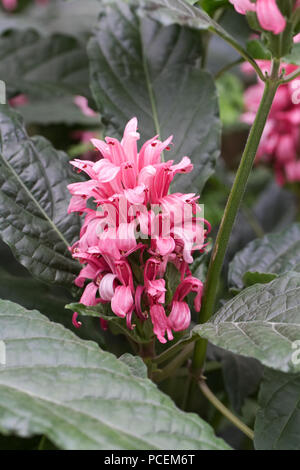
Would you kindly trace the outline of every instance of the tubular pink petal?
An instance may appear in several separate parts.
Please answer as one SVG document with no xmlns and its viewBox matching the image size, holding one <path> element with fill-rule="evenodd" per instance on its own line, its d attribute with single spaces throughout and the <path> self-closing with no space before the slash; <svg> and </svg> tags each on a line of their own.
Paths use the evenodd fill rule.
<svg viewBox="0 0 300 470">
<path fill-rule="evenodd" d="M 254 3 L 251 2 L 251 0 L 229 0 L 234 6 L 237 12 L 241 14 L 246 14 L 248 10 L 249 11 L 255 11 L 256 7 Z"/>
<path fill-rule="evenodd" d="M 83 96 L 78 95 L 74 97 L 74 102 L 79 108 L 85 116 L 92 117 L 97 115 L 97 113 L 92 109 L 88 106 L 88 99 Z"/>
<path fill-rule="evenodd" d="M 107 143 L 98 139 L 93 138 L 92 140 L 91 138 L 91 142 L 96 149 L 98 149 L 101 154 L 101 156 L 104 158 L 108 158 L 106 159 L 111 160 L 110 148 L 109 147 Z"/>
<path fill-rule="evenodd" d="M 162 256 L 165 256 L 173 252 L 175 248 L 175 242 L 173 238 L 167 238 L 169 239 L 162 238 L 158 238 L 156 241 L 156 245 L 158 253 Z"/>
<path fill-rule="evenodd" d="M 111 301 L 114 295 L 114 288 L 115 280 L 117 276 L 111 273 L 109 273 L 104 276 L 101 281 L 99 287 L 99 293 L 102 300 L 107 301 Z"/>
<path fill-rule="evenodd" d="M 120 171 L 120 167 L 117 166 L 112 163 L 106 159 L 102 159 L 95 163 L 93 169 L 97 176 L 98 181 L 102 183 L 106 183 L 111 181 L 116 178 L 116 177 Z"/>
<path fill-rule="evenodd" d="M 138 161 L 137 145 L 137 141 L 140 137 L 140 135 L 137 131 L 137 118 L 135 117 L 130 120 L 126 126 L 121 144 L 124 150 L 125 155 L 128 162 L 133 162 L 136 166 Z"/>
<path fill-rule="evenodd" d="M 121 318 L 125 318 L 128 314 L 132 312 L 134 305 L 131 289 L 127 286 L 118 286 L 115 291 L 115 293 L 112 299 L 111 304 L 112 311 L 118 316 Z"/>
<path fill-rule="evenodd" d="M 279 8 L 277 5 L 276 0 L 257 0 L 256 7 L 257 16 L 259 21 L 262 28 L 275 34 L 279 34 L 285 29 L 286 25 L 286 21 Z"/>
<path fill-rule="evenodd" d="M 76 313 L 75 311 L 72 317 L 72 322 L 74 327 L 78 329 L 79 328 L 82 326 L 82 323 L 77 321 L 78 315 L 77 311 Z"/>
<path fill-rule="evenodd" d="M 168 317 L 168 324 L 171 329 L 176 332 L 185 330 L 189 327 L 191 320 L 191 315 L 189 307 L 187 303 L 185 302 L 173 301 L 170 315 Z"/>
<path fill-rule="evenodd" d="M 150 314 L 153 325 L 153 331 L 159 341 L 164 345 L 167 341 L 165 337 L 166 332 L 167 332 L 169 341 L 173 339 L 172 331 L 170 329 L 168 325 L 168 321 L 164 308 L 160 305 L 155 305 L 157 304 L 150 306 Z"/>
<path fill-rule="evenodd" d="M 141 285 L 138 285 L 136 289 L 135 296 L 135 310 L 137 315 L 141 320 L 145 320 L 145 316 L 142 312 L 141 307 L 141 302 L 143 293 L 145 288 Z"/>
<path fill-rule="evenodd" d="M 93 306 L 97 304 L 96 298 L 96 294 L 98 290 L 98 286 L 93 282 L 90 282 L 86 287 L 81 297 L 80 302 L 81 303 L 87 306 Z"/>
</svg>

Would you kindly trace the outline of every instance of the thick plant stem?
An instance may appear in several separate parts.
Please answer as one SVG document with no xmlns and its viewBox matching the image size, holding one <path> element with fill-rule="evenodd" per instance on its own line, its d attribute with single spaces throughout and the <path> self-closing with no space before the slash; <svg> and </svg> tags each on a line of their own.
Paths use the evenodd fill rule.
<svg viewBox="0 0 300 470">
<path fill-rule="evenodd" d="M 279 63 L 274 63 L 271 77 L 266 80 L 264 92 L 256 118 L 250 132 L 247 142 L 225 210 L 219 230 L 212 255 L 208 271 L 202 308 L 200 314 L 200 323 L 206 323 L 213 313 L 219 282 L 222 267 L 232 229 L 241 203 L 243 198 L 247 183 L 254 161 L 265 126 L 279 83 L 278 75 Z M 192 368 L 194 376 L 199 376 L 206 356 L 206 340 L 199 339 L 195 345 Z"/>
<path fill-rule="evenodd" d="M 199 387 L 203 394 L 213 405 L 224 416 L 239 429 L 248 437 L 252 440 L 254 439 L 254 434 L 252 430 L 237 417 L 227 408 L 223 404 L 213 393 L 206 384 L 204 380 L 199 380 Z"/>
</svg>

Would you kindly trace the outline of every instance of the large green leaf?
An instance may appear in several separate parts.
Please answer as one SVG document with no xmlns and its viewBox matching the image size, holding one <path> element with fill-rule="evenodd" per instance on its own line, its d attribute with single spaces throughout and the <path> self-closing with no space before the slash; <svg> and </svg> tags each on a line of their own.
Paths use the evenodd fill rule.
<svg viewBox="0 0 300 470">
<path fill-rule="evenodd" d="M 292 272 L 277 278 L 268 284 L 257 284 L 244 290 L 231 300 L 226 303 L 212 318 L 208 323 L 195 327 L 194 332 L 207 339 L 216 345 L 230 351 L 241 355 L 255 358 L 267 366 L 285 372 L 291 372 L 295 373 L 300 371 L 300 365 L 292 363 L 293 342 L 300 338 L 300 274 Z"/>
<path fill-rule="evenodd" d="M 103 335 L 103 331 L 99 326 L 99 321 L 94 318 L 87 318 L 82 323 L 81 328 L 75 330 L 72 324 L 72 313 L 65 310 L 65 305 L 73 300 L 71 295 L 67 289 L 63 289 L 55 285 L 46 284 L 31 277 L 16 276 L 9 273 L 0 267 L 0 298 L 12 301 L 17 303 L 28 309 L 37 309 L 51 320 L 60 323 L 68 328 L 73 328 L 78 336 L 83 339 L 89 339 L 97 342 L 101 347 L 105 347 L 105 341 Z M 112 351 L 112 342 L 110 338 L 109 345 Z"/>
<path fill-rule="evenodd" d="M 68 95 L 61 97 L 54 97 L 50 100 L 41 99 L 37 100 L 32 99 L 26 104 L 19 109 L 26 123 L 31 123 L 47 126 L 47 125 L 64 123 L 71 126 L 76 124 L 89 127 L 100 128 L 100 118 L 98 114 L 94 116 L 85 116 L 74 102 L 74 97 Z"/>
<path fill-rule="evenodd" d="M 20 436 L 27 437 L 36 434 L 45 434 L 55 445 L 65 449 L 227 449 L 225 442 L 215 437 L 210 426 L 194 414 L 185 413 L 176 408 L 171 399 L 158 390 L 150 380 L 138 376 L 135 365 L 133 369 L 109 353 L 101 351 L 95 343 L 82 341 L 62 326 L 50 322 L 37 311 L 28 311 L 17 305 L 6 301 L 0 301 L 0 340 L 5 341 L 7 364 L 0 368 L 0 431 L 5 434 L 15 433 Z"/>
<path fill-rule="evenodd" d="M 230 35 L 201 8 L 189 4 L 183 0 L 139 0 L 142 9 L 154 18 L 162 22 L 167 25 L 176 23 L 196 29 L 217 31 L 226 37 L 230 38 Z"/>
<path fill-rule="evenodd" d="M 90 34 L 97 20 L 97 16 L 100 8 L 100 4 L 99 0 L 73 0 L 66 1 L 56 0 L 51 0 L 51 2 L 42 8 L 34 3 L 20 13 L 16 14 L 1 12 L 0 21 L 0 33 L 6 32 L 10 30 L 23 30 L 30 29 L 35 30 L 41 34 L 46 36 L 51 34 L 60 33 L 78 38 L 78 36 L 83 35 Z"/>
<path fill-rule="evenodd" d="M 295 43 L 293 46 L 291 53 L 284 58 L 284 61 L 288 63 L 291 63 L 296 65 L 300 65 L 300 45 L 299 43 Z"/>
<path fill-rule="evenodd" d="M 259 384 L 262 378 L 263 370 L 263 366 L 256 360 L 235 354 L 214 346 L 210 344 L 208 350 L 208 355 L 209 359 L 221 362 L 224 383 L 228 396 L 233 407 L 239 414 L 246 398 L 253 394 L 258 390 Z"/>
<path fill-rule="evenodd" d="M 245 273 L 259 273 L 282 274 L 289 271 L 293 271 L 300 272 L 300 224 L 293 224 L 280 233 L 276 234 L 267 235 L 263 238 L 254 240 L 235 256 L 229 267 L 229 285 L 239 288 L 242 288 L 244 284 L 243 280 Z"/>
<path fill-rule="evenodd" d="M 260 408 L 257 415 L 255 426 L 255 447 L 259 450 L 300 450 L 300 375 L 288 374 L 267 370 L 261 388 L 259 398 L 259 404 Z"/>
<path fill-rule="evenodd" d="M 175 25 L 166 28 L 160 24 L 148 18 L 140 19 L 135 9 L 122 2 L 118 2 L 104 8 L 94 37 L 90 41 L 88 49 L 91 63 L 91 86 L 101 114 L 107 119 L 120 137 L 127 121 L 135 115 L 139 121 L 139 128 L 143 141 L 159 133 L 163 139 L 174 133 L 174 146 L 167 157 L 179 161 L 184 154 L 190 156 L 195 166 L 192 177 L 180 178 L 180 189 L 200 189 L 211 174 L 220 149 L 220 122 L 218 116 L 217 94 L 212 77 L 206 72 L 199 69 L 198 62 L 201 52 L 201 40 L 197 32 Z"/>
<path fill-rule="evenodd" d="M 78 264 L 72 259 L 68 247 L 77 239 L 80 228 L 79 216 L 67 213 L 68 202 L 70 198 L 66 185 L 71 181 L 68 159 L 64 153 L 56 151 L 46 139 L 40 137 L 28 138 L 20 115 L 5 105 L 0 105 L 0 234 L 2 238 L 11 248 L 18 260 L 36 277 L 45 282 L 56 282 L 62 284 L 71 284 L 78 269 Z"/>
<path fill-rule="evenodd" d="M 212 5 L 210 0 L 207 1 L 211 5 L 201 8 L 198 3 L 196 7 L 189 4 L 184 0 L 138 0 L 138 2 L 141 7 L 138 14 L 147 15 L 161 22 L 166 25 L 174 24 L 174 23 L 203 31 L 210 31 L 216 34 L 229 44 L 243 57 L 253 63 L 253 59 L 235 38 L 236 35 L 238 40 L 239 42 L 245 34 L 236 34 L 236 23 L 239 24 L 239 18 L 234 18 L 228 29 L 233 34 L 231 34 L 212 18 L 203 8 L 209 10 Z M 248 28 L 244 26 L 244 33 Z M 224 23 L 228 23 L 226 19 Z"/>
<path fill-rule="evenodd" d="M 88 61 L 85 44 L 71 37 L 62 35 L 55 35 L 45 37 L 32 30 L 20 31 L 14 30 L 0 37 L 0 74 L 1 80 L 5 81 L 8 91 L 28 93 L 33 96 L 53 98 L 54 95 L 60 96 L 64 94 L 78 94 L 87 95 L 89 91 L 88 74 Z"/>
</svg>

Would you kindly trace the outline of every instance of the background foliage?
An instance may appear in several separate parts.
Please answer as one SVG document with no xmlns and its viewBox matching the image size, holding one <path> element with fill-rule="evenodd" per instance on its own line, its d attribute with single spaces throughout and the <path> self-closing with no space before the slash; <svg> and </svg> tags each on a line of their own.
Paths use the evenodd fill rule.
<svg viewBox="0 0 300 470">
<path fill-rule="evenodd" d="M 255 431 L 254 444 L 231 425 L 196 389 L 186 401 L 187 365 L 191 350 L 174 376 L 150 381 L 144 362 L 134 352 L 117 326 L 104 333 L 92 311 L 83 312 L 83 327 L 75 332 L 71 322 L 71 311 L 63 307 L 78 301 L 81 292 L 72 284 L 79 268 L 67 249 L 78 237 L 81 222 L 77 216 L 67 214 L 69 196 L 66 185 L 82 178 L 68 168 L 70 158 L 89 155 L 90 145 L 77 138 L 83 131 L 120 137 L 121 130 L 132 116 L 138 115 L 140 132 L 144 140 L 158 134 L 165 138 L 174 133 L 174 146 L 169 157 L 177 161 L 184 155 L 189 155 L 195 166 L 194 177 L 175 181 L 174 190 L 201 193 L 200 203 L 205 204 L 205 216 L 213 225 L 212 239 L 216 233 L 249 128 L 239 120 L 243 107 L 243 90 L 252 80 L 242 76 L 239 66 L 220 74 L 223 65 L 239 60 L 238 52 L 228 45 L 233 38 L 246 47 L 249 30 L 244 17 L 237 15 L 228 1 L 134 0 L 53 0 L 46 8 L 21 0 L 16 13 L 0 12 L 0 79 L 6 83 L 9 104 L 0 106 L 0 298 L 0 339 L 7 343 L 7 367 L 0 366 L 0 448 L 42 448 L 79 449 L 300 449 L 300 365 L 291 363 L 292 343 L 300 338 L 300 241 L 298 188 L 278 188 L 269 169 L 255 166 L 231 239 L 218 296 L 218 311 L 207 324 L 196 326 L 196 315 L 189 335 L 181 340 L 184 344 L 200 336 L 209 340 L 208 358 L 204 372 L 208 383 L 218 398 Z M 193 264 L 193 274 L 205 280 L 210 250 Z M 95 113 L 86 117 L 74 103 L 74 95 L 84 96 Z M 11 99 L 26 94 L 26 102 L 16 110 Z M 247 49 L 257 56 L 261 48 L 252 42 Z M 290 60 L 298 63 L 297 49 L 292 50 Z M 159 370 L 152 374 L 159 379 Z"/>
</svg>

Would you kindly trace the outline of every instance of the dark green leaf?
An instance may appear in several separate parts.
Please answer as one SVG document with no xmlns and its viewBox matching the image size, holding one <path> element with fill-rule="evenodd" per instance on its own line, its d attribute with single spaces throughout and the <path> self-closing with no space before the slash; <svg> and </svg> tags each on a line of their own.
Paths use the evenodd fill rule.
<svg viewBox="0 0 300 470">
<path fill-rule="evenodd" d="M 257 239 L 248 244 L 243 250 L 236 254 L 229 268 L 229 285 L 234 287 L 241 288 L 245 285 L 244 276 L 246 272 L 249 280 L 249 273 L 258 274 L 282 274 L 289 271 L 300 272 L 300 224 L 293 224 L 280 233 L 267 235 L 261 239 Z M 258 278 L 256 282 L 262 282 Z"/>
<path fill-rule="evenodd" d="M 153 18 L 162 22 L 166 25 L 177 23 L 181 25 L 196 29 L 217 31 L 227 38 L 231 37 L 225 30 L 206 13 L 203 9 L 190 5 L 185 0 L 139 0 L 143 10 L 153 17 Z"/>
<path fill-rule="evenodd" d="M 255 447 L 259 450 L 300 450 L 300 436 L 299 432 L 300 424 L 300 375 L 288 374 L 267 370 L 262 384 L 259 399 L 259 404 L 260 408 L 256 419 L 255 430 Z"/>
<path fill-rule="evenodd" d="M 286 56 L 283 60 L 287 63 L 298 65 L 300 65 L 300 43 L 295 43 L 293 46 L 291 53 Z"/>
<path fill-rule="evenodd" d="M 0 38 L 0 77 L 6 84 L 8 91 L 27 93 L 35 97 L 53 98 L 54 95 L 59 96 L 66 94 L 78 94 L 85 95 L 89 94 L 88 60 L 85 45 L 70 36 L 56 35 L 44 37 L 34 31 L 28 30 L 26 31 L 12 31 Z"/>
<path fill-rule="evenodd" d="M 246 272 L 243 277 L 243 283 L 245 287 L 249 287 L 256 284 L 266 284 L 275 279 L 279 275 L 275 274 L 268 273 L 250 272 Z"/>
<path fill-rule="evenodd" d="M 65 304 L 72 302 L 72 296 L 68 291 L 57 286 L 43 283 L 30 277 L 20 277 L 10 274 L 0 267 L 0 298 L 12 301 L 17 303 L 28 309 L 37 309 L 51 320 L 61 324 L 70 329 L 74 329 L 77 335 L 83 339 L 89 339 L 95 341 L 104 347 L 105 343 L 103 336 L 103 332 L 99 326 L 99 322 L 96 318 L 85 319 L 80 329 L 75 329 L 72 325 L 72 313 L 65 310 Z"/>
<path fill-rule="evenodd" d="M 236 412 L 240 413 L 246 398 L 247 398 L 258 390 L 258 387 L 262 377 L 263 371 L 262 365 L 256 360 L 228 352 L 220 348 L 209 345 L 208 353 L 210 360 L 221 361 L 224 382 L 227 393 L 231 403 Z"/>
<path fill-rule="evenodd" d="M 178 181 L 176 189 L 200 190 L 213 171 L 215 161 L 219 154 L 220 136 L 220 123 L 218 117 L 217 93 L 212 78 L 208 73 L 200 70 L 197 64 L 201 51 L 201 42 L 196 32 L 175 25 L 165 28 L 160 24 L 148 18 L 141 19 L 137 16 L 136 9 L 131 8 L 123 2 L 118 2 L 103 9 L 100 21 L 94 38 L 90 41 L 88 49 L 91 65 L 92 89 L 101 114 L 114 128 L 113 132 L 120 136 L 127 121 L 135 115 L 139 121 L 139 128 L 143 141 L 159 133 L 163 139 L 174 133 L 174 147 L 167 157 L 179 161 L 184 154 L 190 156 L 195 166 L 191 182 L 191 177 L 181 177 Z"/>
<path fill-rule="evenodd" d="M 242 83 L 239 78 L 232 74 L 226 72 L 221 78 L 217 80 L 217 87 L 219 95 L 220 105 L 220 113 L 222 122 L 226 126 L 231 126 L 237 124 L 240 120 L 240 116 L 244 108 L 243 88 Z"/>
<path fill-rule="evenodd" d="M 86 126 L 100 127 L 100 119 L 99 115 L 93 116 L 87 116 L 83 114 L 79 108 L 74 102 L 74 96 L 64 96 L 62 97 L 55 97 L 50 100 L 31 100 L 19 109 L 26 123 L 44 125 L 44 126 L 63 123 L 69 125 L 74 125 L 76 124 Z"/>
<path fill-rule="evenodd" d="M 288 273 L 266 284 L 257 284 L 244 290 L 231 300 L 226 303 L 211 319 L 208 323 L 196 326 L 193 331 L 216 345 L 234 353 L 257 359 L 266 366 L 286 372 L 291 372 L 295 373 L 300 371 L 300 364 L 296 364 L 292 361 L 293 349 L 293 342 L 299 339 L 300 335 L 300 273 Z"/>
<path fill-rule="evenodd" d="M 80 222 L 78 217 L 72 214 L 67 214 L 68 202 L 70 198 L 66 185 L 72 181 L 70 174 L 68 159 L 64 153 L 56 151 L 46 139 L 40 137 L 28 138 L 20 115 L 5 105 L 0 105 L 0 134 L 1 138 L 0 165 L 0 233 L 3 240 L 8 244 L 19 261 L 36 277 L 45 282 L 56 282 L 62 284 L 72 284 L 75 275 L 78 271 L 78 264 L 72 258 L 68 248 L 77 239 L 80 228 Z"/>
<path fill-rule="evenodd" d="M 0 368 L 0 432 L 25 437 L 43 434 L 61 449 L 121 449 L 125 450 L 144 449 L 225 449 L 229 448 L 224 441 L 215 437 L 210 426 L 194 414 L 184 413 L 148 379 L 137 377 L 128 366 L 109 353 L 101 351 L 95 343 L 83 341 L 62 326 L 52 323 L 36 311 L 28 311 L 13 303 L 0 301 L 0 340 L 5 341 L 7 364 Z"/>
<path fill-rule="evenodd" d="M 138 356 L 132 356 L 131 354 L 125 353 L 119 359 L 127 365 L 131 371 L 134 376 L 142 378 L 147 378 L 148 374 L 147 373 L 147 368 L 145 364 L 142 359 Z"/>
<path fill-rule="evenodd" d="M 149 319 L 141 324 L 139 321 L 138 325 L 139 327 L 132 330 L 128 330 L 126 323 L 126 319 L 116 316 L 112 311 L 109 304 L 101 304 L 101 303 L 96 306 L 89 307 L 79 303 L 72 303 L 65 306 L 66 309 L 76 312 L 80 315 L 84 317 L 102 318 L 103 320 L 107 321 L 110 328 L 113 334 L 120 334 L 128 336 L 132 340 L 137 343 L 149 343 L 150 340 L 153 339 L 153 332 L 152 323 L 149 317 Z"/>
<path fill-rule="evenodd" d="M 251 39 L 247 44 L 247 50 L 248 52 L 253 58 L 261 60 L 270 60 L 271 58 L 271 54 L 270 52 L 262 41 L 258 39 Z"/>
<path fill-rule="evenodd" d="M 51 0 L 51 2 L 42 8 L 33 4 L 29 6 L 26 10 L 19 14 L 14 14 L 1 12 L 0 23 L 0 33 L 6 32 L 10 30 L 34 30 L 44 36 L 59 33 L 77 38 L 82 35 L 90 34 L 96 22 L 101 5 L 99 0 L 73 0 L 69 1 Z"/>
</svg>

